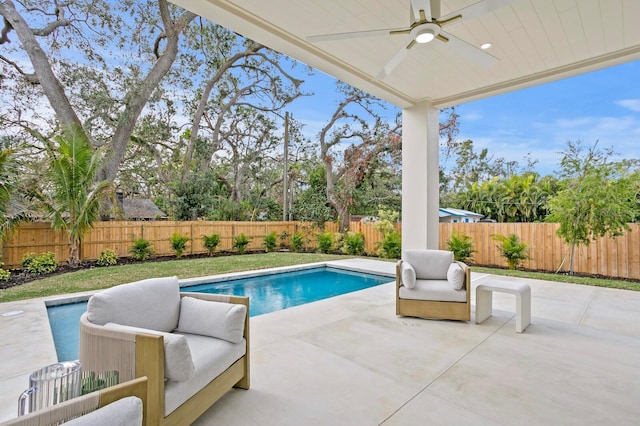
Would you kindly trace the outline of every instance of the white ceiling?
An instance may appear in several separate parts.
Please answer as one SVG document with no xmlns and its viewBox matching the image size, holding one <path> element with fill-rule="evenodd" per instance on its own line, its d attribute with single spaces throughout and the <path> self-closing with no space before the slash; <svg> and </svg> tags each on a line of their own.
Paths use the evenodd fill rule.
<svg viewBox="0 0 640 426">
<path fill-rule="evenodd" d="M 307 42 L 305 37 L 322 34 L 406 27 L 410 24 L 410 0 L 171 0 L 176 4 L 191 10 L 208 19 L 401 107 L 429 101 L 438 107 L 449 106 L 543 83 L 640 58 L 640 0 L 520 0 L 475 18 L 447 25 L 444 30 L 475 46 L 487 41 L 492 43 L 489 53 L 501 60 L 490 68 L 483 68 L 457 54 L 444 43 L 435 40 L 427 44 L 414 46 L 396 69 L 380 81 L 375 78 L 385 65 L 407 42 L 406 36 L 385 35 L 336 41 Z M 441 0 L 441 17 L 473 4 L 478 0 Z"/>
</svg>

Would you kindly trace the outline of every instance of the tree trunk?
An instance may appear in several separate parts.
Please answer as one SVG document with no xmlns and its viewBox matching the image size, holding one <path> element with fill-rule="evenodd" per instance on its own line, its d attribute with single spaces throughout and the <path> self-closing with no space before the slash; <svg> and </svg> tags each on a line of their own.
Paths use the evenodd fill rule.
<svg viewBox="0 0 640 426">
<path fill-rule="evenodd" d="M 569 275 L 573 275 L 574 262 L 575 250 L 575 242 L 571 247 L 570 258 L 569 271 Z"/>
</svg>

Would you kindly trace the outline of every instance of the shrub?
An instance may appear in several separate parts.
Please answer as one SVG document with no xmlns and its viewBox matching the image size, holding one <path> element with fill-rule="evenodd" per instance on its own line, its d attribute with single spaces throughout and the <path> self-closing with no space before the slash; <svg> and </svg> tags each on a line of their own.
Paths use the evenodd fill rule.
<svg viewBox="0 0 640 426">
<path fill-rule="evenodd" d="M 208 251 L 209 256 L 213 256 L 216 249 L 220 242 L 221 238 L 220 239 L 220 234 L 216 233 L 211 234 L 207 236 L 208 235 L 203 235 L 202 237 L 204 246 Z"/>
<path fill-rule="evenodd" d="M 241 233 L 233 238 L 233 247 L 237 249 L 239 254 L 244 254 L 246 247 L 250 242 L 250 239 L 243 233 Z"/>
<path fill-rule="evenodd" d="M 0 262 L 0 281 L 6 281 L 10 278 L 11 272 L 2 268 L 2 266 L 5 264 L 2 262 Z"/>
<path fill-rule="evenodd" d="M 22 267 L 26 272 L 38 275 L 51 273 L 56 271 L 58 267 L 58 262 L 55 258 L 55 254 L 52 252 L 48 252 L 37 256 L 32 253 L 26 253 L 22 260 Z"/>
<path fill-rule="evenodd" d="M 519 237 L 515 234 L 510 234 L 509 236 L 499 235 L 493 235 L 492 237 L 494 241 L 501 243 L 496 246 L 501 254 L 507 261 L 509 269 L 512 270 L 516 269 L 523 261 L 529 259 L 528 250 L 528 244 L 520 241 Z"/>
<path fill-rule="evenodd" d="M 292 236 L 291 249 L 295 252 L 299 252 L 303 251 L 304 247 L 304 235 L 300 232 L 295 232 Z"/>
<path fill-rule="evenodd" d="M 36 257 L 36 253 L 34 253 L 29 252 L 24 254 L 22 259 L 21 262 L 21 266 L 23 270 L 28 270 L 29 266 L 33 261 Z"/>
<path fill-rule="evenodd" d="M 326 254 L 330 253 L 333 249 L 333 233 L 329 232 L 325 232 L 317 235 L 317 247 L 320 252 Z"/>
<path fill-rule="evenodd" d="M 451 237 L 447 242 L 448 249 L 454 253 L 454 259 L 458 261 L 465 262 L 472 260 L 472 257 L 476 250 L 473 249 L 473 243 L 471 237 L 462 233 L 453 233 Z"/>
<path fill-rule="evenodd" d="M 176 253 L 176 257 L 180 258 L 186 248 L 187 244 L 190 240 L 188 236 L 179 234 L 177 233 L 173 233 L 170 239 L 170 243 L 171 247 L 174 251 Z"/>
<path fill-rule="evenodd" d="M 152 244 L 147 240 L 143 238 L 133 240 L 133 245 L 129 251 L 132 255 L 135 260 L 146 260 L 151 257 L 153 253 Z"/>
<path fill-rule="evenodd" d="M 359 232 L 347 232 L 347 234 L 343 236 L 343 241 L 342 250 L 345 254 L 352 255 L 360 255 L 364 254 L 365 242 L 365 238 L 363 233 Z"/>
<path fill-rule="evenodd" d="M 116 265 L 117 261 L 117 254 L 111 249 L 107 248 L 99 253 L 96 264 L 101 267 L 105 267 L 109 266 Z"/>
<path fill-rule="evenodd" d="M 263 237 L 263 240 L 266 252 L 271 252 L 275 250 L 277 243 L 277 238 L 278 240 L 277 233 L 274 231 Z"/>
<path fill-rule="evenodd" d="M 384 236 L 383 240 L 378 243 L 378 253 L 380 257 L 394 259 L 399 259 L 401 256 L 401 234 L 398 232 L 391 232 Z"/>
</svg>

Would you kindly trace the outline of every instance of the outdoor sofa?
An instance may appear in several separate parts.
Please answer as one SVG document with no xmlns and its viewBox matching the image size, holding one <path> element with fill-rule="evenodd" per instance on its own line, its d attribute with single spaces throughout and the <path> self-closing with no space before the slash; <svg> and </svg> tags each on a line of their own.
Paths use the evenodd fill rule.
<svg viewBox="0 0 640 426">
<path fill-rule="evenodd" d="M 99 372 L 117 370 L 122 381 L 144 376 L 148 378 L 148 398 L 145 416 L 147 425 L 191 424 L 232 387 L 249 389 L 249 299 L 245 297 L 180 292 L 177 277 L 150 279 L 113 287 L 91 296 L 86 311 L 81 318 L 79 356 L 84 370 Z"/>
<path fill-rule="evenodd" d="M 455 261 L 453 252 L 441 250 L 404 250 L 401 259 L 396 266 L 396 314 L 400 315 L 432 319 L 446 319 L 466 321 L 470 321 L 470 268 L 462 262 Z"/>
</svg>

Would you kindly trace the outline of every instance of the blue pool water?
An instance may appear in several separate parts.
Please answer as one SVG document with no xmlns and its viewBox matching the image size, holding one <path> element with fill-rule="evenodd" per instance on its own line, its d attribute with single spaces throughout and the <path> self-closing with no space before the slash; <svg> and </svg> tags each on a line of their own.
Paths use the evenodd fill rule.
<svg viewBox="0 0 640 426">
<path fill-rule="evenodd" d="M 367 288 L 389 282 L 393 278 L 323 267 L 292 272 L 288 272 L 186 287 L 181 288 L 181 291 L 249 296 L 250 300 L 250 315 L 255 316 Z M 79 318 L 86 310 L 86 302 L 74 303 L 48 307 L 48 314 L 59 362 L 78 359 Z"/>
</svg>

